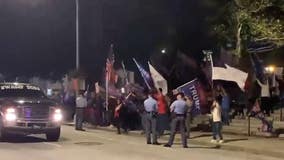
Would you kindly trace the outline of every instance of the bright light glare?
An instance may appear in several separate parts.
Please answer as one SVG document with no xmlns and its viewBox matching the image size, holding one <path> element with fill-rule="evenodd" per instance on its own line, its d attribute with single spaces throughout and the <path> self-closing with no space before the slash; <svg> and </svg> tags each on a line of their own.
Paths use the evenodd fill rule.
<svg viewBox="0 0 284 160">
<path fill-rule="evenodd" d="M 125 89 L 126 88 L 121 88 L 121 93 L 125 94 L 124 93 L 126 92 Z"/>
<path fill-rule="evenodd" d="M 273 66 L 269 66 L 265 68 L 266 71 L 272 73 L 275 71 L 275 67 Z"/>
<path fill-rule="evenodd" d="M 9 108 L 5 111 L 8 113 L 15 113 L 15 109 L 13 108 Z"/>
<path fill-rule="evenodd" d="M 61 110 L 60 109 L 56 109 L 55 112 L 56 114 L 60 114 L 61 112 Z"/>
<path fill-rule="evenodd" d="M 55 109 L 54 112 L 53 119 L 55 122 L 59 122 L 63 119 L 63 115 L 62 114 L 61 109 Z"/>
<path fill-rule="evenodd" d="M 58 122 L 62 120 L 63 118 L 62 114 L 58 114 L 58 112 L 56 115 L 55 113 L 53 117 L 54 121 Z"/>
<path fill-rule="evenodd" d="M 274 72 L 275 68 L 272 66 L 270 66 L 269 69 L 270 72 Z"/>
<path fill-rule="evenodd" d="M 16 119 L 16 114 L 14 113 L 7 113 L 5 116 L 6 120 L 9 121 L 15 121 Z"/>
<path fill-rule="evenodd" d="M 26 102 L 23 100 L 19 100 L 18 103 L 23 104 Z"/>
</svg>

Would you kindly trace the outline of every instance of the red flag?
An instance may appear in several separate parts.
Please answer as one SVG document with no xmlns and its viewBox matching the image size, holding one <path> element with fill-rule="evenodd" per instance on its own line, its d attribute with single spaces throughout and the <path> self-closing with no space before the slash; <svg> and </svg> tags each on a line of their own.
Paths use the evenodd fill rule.
<svg viewBox="0 0 284 160">
<path fill-rule="evenodd" d="M 72 79 L 72 84 L 73 88 L 75 91 L 79 91 L 79 86 L 78 79 Z"/>
<path fill-rule="evenodd" d="M 113 65 L 114 67 L 115 58 L 113 50 L 113 45 L 111 45 L 110 48 L 109 55 L 106 61 L 106 79 L 109 83 L 114 84 L 117 82 L 118 77 L 115 71 Z"/>
</svg>

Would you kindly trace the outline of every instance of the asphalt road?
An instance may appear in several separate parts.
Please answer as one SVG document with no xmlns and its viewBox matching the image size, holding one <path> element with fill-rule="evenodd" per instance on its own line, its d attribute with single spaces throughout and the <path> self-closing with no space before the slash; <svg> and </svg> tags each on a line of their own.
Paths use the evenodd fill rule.
<svg viewBox="0 0 284 160">
<path fill-rule="evenodd" d="M 125 135 L 116 135 L 115 133 L 98 130 L 88 130 L 85 132 L 74 131 L 73 127 L 67 126 L 63 126 L 62 131 L 62 136 L 59 142 L 52 143 L 50 142 L 46 142 L 43 136 L 16 137 L 8 142 L 0 142 L 0 160 L 100 160 L 145 160 L 213 160 L 242 160 L 240 159 L 249 160 L 280 160 L 280 159 L 258 155 L 251 154 L 243 152 L 235 152 L 222 150 L 211 146 L 205 146 L 191 145 L 189 141 L 189 149 L 183 149 L 179 143 L 175 144 L 172 148 L 165 148 L 161 146 L 145 145 L 145 139 L 141 137 Z M 163 141 L 160 143 L 167 143 Z"/>
</svg>

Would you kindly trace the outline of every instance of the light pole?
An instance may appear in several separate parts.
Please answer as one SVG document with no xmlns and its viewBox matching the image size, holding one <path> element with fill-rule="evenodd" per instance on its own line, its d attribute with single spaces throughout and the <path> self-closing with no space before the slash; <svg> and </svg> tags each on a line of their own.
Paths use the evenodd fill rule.
<svg viewBox="0 0 284 160">
<path fill-rule="evenodd" d="M 79 0 L 75 0 L 76 4 L 76 69 L 79 70 L 79 64 L 80 66 L 79 59 L 80 61 L 79 52 Z"/>
</svg>

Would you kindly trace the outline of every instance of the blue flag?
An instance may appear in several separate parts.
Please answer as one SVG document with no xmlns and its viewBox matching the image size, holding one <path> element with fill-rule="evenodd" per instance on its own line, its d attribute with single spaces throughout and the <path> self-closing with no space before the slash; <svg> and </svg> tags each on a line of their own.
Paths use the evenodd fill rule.
<svg viewBox="0 0 284 160">
<path fill-rule="evenodd" d="M 253 65 L 255 74 L 257 79 L 263 83 L 264 83 L 265 74 L 264 73 L 264 67 L 258 56 L 254 53 L 252 53 L 250 54 L 252 65 Z"/>
<path fill-rule="evenodd" d="M 191 97 L 193 101 L 193 105 L 191 109 L 191 112 L 193 116 L 195 116 L 201 114 L 206 114 L 210 112 L 210 108 L 207 104 L 206 92 L 205 91 L 203 86 L 199 81 L 197 78 L 181 86 L 176 89 L 179 93 L 180 92 L 184 93 L 185 96 Z"/>
<path fill-rule="evenodd" d="M 142 77 L 144 81 L 147 86 L 148 89 L 152 89 L 153 87 L 153 82 L 151 77 L 149 73 L 150 72 L 148 72 L 137 62 L 135 58 L 133 58 L 133 60 L 135 63 L 138 69 L 139 70 Z"/>
</svg>

